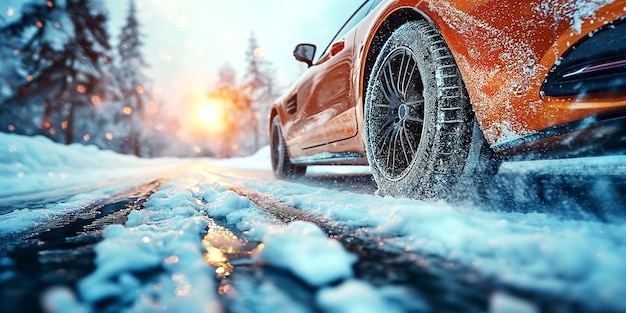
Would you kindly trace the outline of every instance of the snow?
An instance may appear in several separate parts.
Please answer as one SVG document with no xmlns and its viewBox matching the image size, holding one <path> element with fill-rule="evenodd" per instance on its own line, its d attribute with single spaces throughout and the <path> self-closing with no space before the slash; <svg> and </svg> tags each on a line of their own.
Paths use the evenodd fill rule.
<svg viewBox="0 0 626 313">
<path fill-rule="evenodd" d="M 594 16 L 597 11 L 602 7 L 615 2 L 615 0 L 582 0 L 570 1 L 562 3 L 556 0 L 545 0 L 533 9 L 534 11 L 541 16 L 553 16 L 558 20 L 570 22 L 572 28 L 577 34 L 581 34 L 584 21 Z"/>
<path fill-rule="evenodd" d="M 44 137 L 25 137 L 13 134 L 0 133 L 0 185 L 4 187 L 0 189 L 0 199 L 11 196 L 11 200 L 16 200 L 16 195 L 25 196 L 48 191 L 66 188 L 76 188 L 95 181 L 108 181 L 122 177 L 142 176 L 151 175 L 156 171 L 163 172 L 172 168 L 188 162 L 183 160 L 167 159 L 144 160 L 131 156 L 120 155 L 109 151 L 101 151 L 97 147 L 74 144 L 66 147 L 56 144 Z"/>
<path fill-rule="evenodd" d="M 489 313 L 537 313 L 541 311 L 532 305 L 524 301 L 502 292 L 497 292 L 492 295 L 490 302 L 490 308 Z"/>
<path fill-rule="evenodd" d="M 380 243 L 412 251 L 421 251 L 447 257 L 451 260 L 473 265 L 481 271 L 495 275 L 506 281 L 516 285 L 556 294 L 566 294 L 572 299 L 592 298 L 602 305 L 608 305 L 612 308 L 626 309 L 626 302 L 622 295 L 626 293 L 626 268 L 621 261 L 626 257 L 626 224 L 607 224 L 591 221 L 563 220 L 557 217 L 539 213 L 504 213 L 484 212 L 472 206 L 455 206 L 442 202 L 432 203 L 410 200 L 357 195 L 347 192 L 343 193 L 301 185 L 288 190 L 277 190 L 275 186 L 259 183 L 253 187 L 275 196 L 282 202 L 293 204 L 328 220 L 339 221 L 344 225 L 359 227 L 366 233 L 392 234 L 396 237 Z"/>
<path fill-rule="evenodd" d="M 389 305 L 382 295 L 376 288 L 366 283 L 356 280 L 349 280 L 336 287 L 327 288 L 318 293 L 317 297 L 317 301 L 322 309 L 328 312 L 360 313 L 364 313 L 389 312 L 387 313 L 404 312 L 400 308 Z"/>
<path fill-rule="evenodd" d="M 319 287 L 349 278 L 353 276 L 352 265 L 357 260 L 356 256 L 345 251 L 343 247 L 338 241 L 329 239 L 325 233 L 316 225 L 306 222 L 296 222 L 290 224 L 286 227 L 270 233 L 263 237 L 264 248 L 254 256 L 254 260 L 267 263 L 278 267 L 287 269 L 310 285 Z"/>
<path fill-rule="evenodd" d="M 256 207 L 250 200 L 227 189 L 222 179 L 238 180 L 247 188 L 269 195 L 284 204 L 295 206 L 327 223 L 351 227 L 359 235 L 380 237 L 379 248 L 438 255 L 453 263 L 459 262 L 513 286 L 582 301 L 592 309 L 626 311 L 626 236 L 626 222 L 603 223 L 592 220 L 576 220 L 543 213 L 518 213 L 485 211 L 471 203 L 426 202 L 331 190 L 295 182 L 286 182 L 255 176 L 257 172 L 271 173 L 267 147 L 255 156 L 236 160 L 201 159 L 196 165 L 187 167 L 149 197 L 142 210 L 131 211 L 125 224 L 108 226 L 103 232 L 103 240 L 96 247 L 95 270 L 78 283 L 78 295 L 65 288 L 52 288 L 44 294 L 43 301 L 50 312 L 91 311 L 103 303 L 119 303 L 116 311 L 139 312 L 164 310 L 177 312 L 220 311 L 215 276 L 225 269 L 212 263 L 209 248 L 222 263 L 228 260 L 218 247 L 219 240 L 235 246 L 233 234 L 216 239 L 208 235 L 215 226 L 211 219 L 220 219 L 249 240 L 261 242 L 251 253 L 249 261 L 259 266 L 271 266 L 289 271 L 316 290 L 315 300 L 318 307 L 328 312 L 377 312 L 428 311 L 428 306 L 416 295 L 410 295 L 411 303 L 406 302 L 406 290 L 392 287 L 377 287 L 354 277 L 351 266 L 357 259 L 336 241 L 328 237 L 314 224 L 299 221 L 286 224 Z M 13 193 L 45 195 L 42 191 L 78 185 L 84 186 L 120 175 L 135 177 L 129 183 L 187 164 L 189 160 L 170 159 L 144 160 L 77 145 L 67 146 L 53 144 L 46 139 L 0 134 L 0 180 L 3 187 L 0 204 Z M 119 181 L 43 210 L 25 208 L 0 215 L 0 233 L 26 232 L 39 223 L 76 209 L 77 203 L 87 203 L 120 189 Z M 538 312 L 540 308 L 504 293 L 495 293 L 490 300 L 490 312 Z M 265 283 L 251 302 L 277 308 L 289 300 L 266 296 L 277 293 L 276 286 Z M 520 173 L 547 168 L 555 169 L 542 163 L 506 163 L 501 170 Z M 590 160 L 587 171 L 602 167 L 603 162 L 613 162 L 612 170 L 624 170 L 624 157 Z M 237 288 L 253 288 L 243 283 Z"/>
</svg>

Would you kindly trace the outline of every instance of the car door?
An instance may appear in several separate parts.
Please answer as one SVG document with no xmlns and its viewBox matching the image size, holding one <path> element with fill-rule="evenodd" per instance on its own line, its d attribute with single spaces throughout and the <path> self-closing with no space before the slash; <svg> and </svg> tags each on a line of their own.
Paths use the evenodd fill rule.
<svg viewBox="0 0 626 313">
<path fill-rule="evenodd" d="M 300 107 L 301 116 L 296 127 L 299 145 L 301 149 L 306 150 L 346 139 L 356 135 L 356 122 L 355 99 L 353 93 L 351 80 L 354 64 L 355 27 L 367 14 L 374 1 L 363 1 L 363 3 L 337 33 L 316 63 L 309 69 L 310 73 L 298 90 L 297 101 Z"/>
</svg>

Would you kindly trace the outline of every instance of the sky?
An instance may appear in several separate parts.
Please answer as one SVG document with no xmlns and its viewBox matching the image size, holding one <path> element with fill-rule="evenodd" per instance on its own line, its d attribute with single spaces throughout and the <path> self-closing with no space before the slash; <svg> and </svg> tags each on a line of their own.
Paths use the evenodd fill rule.
<svg viewBox="0 0 626 313">
<path fill-rule="evenodd" d="M 287 88 L 306 68 L 305 64 L 295 61 L 292 55 L 295 45 L 304 42 L 317 44 L 319 52 L 325 47 L 338 29 L 363 0 L 319 0 L 314 2 L 304 1 L 278 0 L 209 1 L 201 0 L 136 0 L 144 43 L 143 54 L 151 67 L 145 71 L 154 81 L 155 93 L 170 107 L 181 105 L 193 98 L 210 91 L 220 68 L 226 64 L 233 66 L 240 80 L 245 70 L 245 53 L 252 31 L 265 54 L 265 58 L 274 65 L 280 87 Z M 116 42 L 128 12 L 128 0 L 107 0 L 106 4 L 109 10 L 112 41 Z"/>
</svg>

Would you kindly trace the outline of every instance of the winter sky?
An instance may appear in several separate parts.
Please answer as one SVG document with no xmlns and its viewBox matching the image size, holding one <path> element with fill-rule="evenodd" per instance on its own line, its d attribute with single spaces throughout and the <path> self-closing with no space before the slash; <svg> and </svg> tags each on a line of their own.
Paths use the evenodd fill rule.
<svg viewBox="0 0 626 313">
<path fill-rule="evenodd" d="M 258 43 L 263 49 L 266 59 L 273 63 L 281 87 L 287 87 L 306 69 L 305 65 L 294 60 L 292 52 L 297 43 L 310 42 L 319 45 L 318 52 L 325 47 L 336 31 L 363 0 L 323 0 L 313 1 L 270 0 L 218 1 L 192 0 L 136 0 L 145 45 L 142 52 L 151 66 L 146 72 L 155 79 L 154 85 L 168 105 L 177 106 L 209 91 L 215 81 L 219 68 L 228 63 L 236 70 L 239 80 L 245 71 L 245 53 L 250 33 L 254 32 Z M 113 43 L 118 39 L 119 29 L 124 24 L 128 8 L 128 0 L 106 0 L 110 13 L 110 24 Z"/>
</svg>

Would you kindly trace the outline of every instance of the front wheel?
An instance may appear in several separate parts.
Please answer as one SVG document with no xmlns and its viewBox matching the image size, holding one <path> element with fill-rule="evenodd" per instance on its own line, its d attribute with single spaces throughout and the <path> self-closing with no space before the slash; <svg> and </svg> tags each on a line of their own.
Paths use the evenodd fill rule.
<svg viewBox="0 0 626 313">
<path fill-rule="evenodd" d="M 306 166 L 300 165 L 296 165 L 290 162 L 286 146 L 282 132 L 280 120 L 279 116 L 275 116 L 272 120 L 271 135 L 271 153 L 272 169 L 275 176 L 276 177 L 281 179 L 296 178 L 303 176 L 306 172 Z"/>
<path fill-rule="evenodd" d="M 383 194 L 401 197 L 448 199 L 455 187 L 469 175 L 473 181 L 495 174 L 494 166 L 475 166 L 472 160 L 494 162 L 494 158 L 476 157 L 473 153 L 487 150 L 481 149 L 486 145 L 474 118 L 472 108 L 459 71 L 451 52 L 440 33 L 426 21 L 413 21 L 405 24 L 395 31 L 383 46 L 372 71 L 365 98 L 365 135 L 367 156 L 374 178 Z"/>
</svg>

